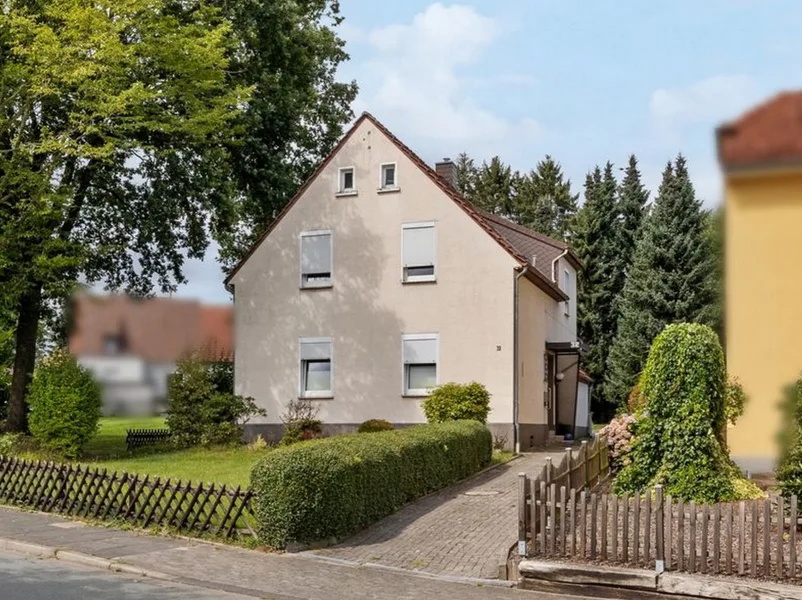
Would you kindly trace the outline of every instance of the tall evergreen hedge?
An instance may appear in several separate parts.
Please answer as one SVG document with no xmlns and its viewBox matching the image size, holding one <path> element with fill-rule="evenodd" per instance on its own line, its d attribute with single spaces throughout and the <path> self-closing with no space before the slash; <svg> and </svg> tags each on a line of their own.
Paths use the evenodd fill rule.
<svg viewBox="0 0 802 600">
<path fill-rule="evenodd" d="M 255 466 L 251 475 L 251 486 L 256 495 L 255 508 L 260 542 L 274 548 L 285 548 L 290 542 L 305 543 L 344 537 L 392 513 L 406 503 L 472 475 L 490 463 L 492 452 L 492 436 L 485 426 L 475 421 L 455 421 L 444 423 L 417 426 L 400 430 L 340 436 L 304 442 L 272 451 Z"/>
</svg>

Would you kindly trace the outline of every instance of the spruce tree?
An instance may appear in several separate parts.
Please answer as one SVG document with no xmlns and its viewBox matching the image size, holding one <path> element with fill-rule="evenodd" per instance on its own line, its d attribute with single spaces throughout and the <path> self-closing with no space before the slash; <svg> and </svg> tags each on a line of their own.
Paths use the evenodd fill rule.
<svg viewBox="0 0 802 600">
<path fill-rule="evenodd" d="M 484 162 L 478 172 L 476 179 L 476 185 L 473 203 L 489 212 L 506 217 L 514 217 L 513 184 L 515 177 L 510 167 L 502 162 L 498 156 L 494 156 L 489 163 Z"/>
<path fill-rule="evenodd" d="M 615 299 L 621 288 L 617 276 L 619 250 L 616 235 L 617 206 L 616 201 L 617 184 L 613 172 L 613 165 L 608 162 L 603 173 L 598 167 L 587 176 L 585 186 L 585 201 L 579 213 L 574 246 L 584 266 L 579 278 L 580 285 L 578 299 L 578 336 L 588 345 L 588 351 L 583 361 L 583 367 L 594 380 L 592 403 L 596 411 L 604 409 L 605 394 L 603 376 L 608 353 L 615 331 L 616 322 Z"/>
<path fill-rule="evenodd" d="M 619 226 L 618 228 L 620 255 L 621 262 L 626 272 L 633 259 L 637 237 L 640 231 L 646 209 L 649 193 L 642 183 L 636 156 L 631 154 L 625 175 L 619 188 L 618 199 Z"/>
<path fill-rule="evenodd" d="M 637 240 L 632 265 L 627 277 L 620 303 L 620 315 L 617 332 L 608 357 L 605 384 L 605 395 L 609 400 L 619 403 L 624 401 L 641 373 L 651 342 L 667 324 L 678 322 L 697 322 L 712 325 L 713 316 L 711 308 L 715 301 L 712 273 L 712 253 L 705 227 L 706 219 L 689 178 L 685 159 L 680 154 L 673 165 L 669 162 L 663 173 L 663 179 L 651 212 L 645 220 L 642 231 Z"/>
<path fill-rule="evenodd" d="M 516 182 L 516 210 L 515 219 L 520 224 L 552 237 L 567 240 L 572 233 L 573 223 L 577 210 L 577 195 L 572 194 L 570 180 L 565 179 L 560 164 L 547 154 L 530 173 L 519 177 Z"/>
<path fill-rule="evenodd" d="M 467 153 L 463 152 L 459 154 L 455 163 L 456 171 L 456 186 L 457 190 L 463 197 L 469 201 L 473 201 L 476 189 L 476 181 L 478 174 L 474 161 Z"/>
</svg>

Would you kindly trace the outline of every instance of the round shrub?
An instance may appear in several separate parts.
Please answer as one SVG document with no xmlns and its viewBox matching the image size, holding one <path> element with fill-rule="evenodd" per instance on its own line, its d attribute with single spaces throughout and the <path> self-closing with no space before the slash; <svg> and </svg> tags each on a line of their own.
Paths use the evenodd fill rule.
<svg viewBox="0 0 802 600">
<path fill-rule="evenodd" d="M 455 420 L 473 420 L 486 423 L 490 408 L 490 401 L 491 395 L 482 383 L 474 382 L 464 384 L 449 382 L 434 389 L 423 403 L 423 410 L 429 423 L 437 423 Z"/>
<path fill-rule="evenodd" d="M 616 491 L 640 491 L 659 483 L 663 485 L 666 493 L 678 498 L 703 502 L 731 501 L 741 499 L 744 486 L 735 483 L 743 477 L 730 459 L 722 439 L 725 420 L 725 400 L 726 378 L 723 354 L 718 338 L 711 328 L 703 325 L 682 323 L 667 326 L 654 340 L 638 386 L 646 401 L 644 415 L 634 426 L 634 438 L 630 463 L 622 469 L 615 481 Z"/>
<path fill-rule="evenodd" d="M 101 390 L 89 371 L 77 363 L 76 359 L 65 350 L 60 349 L 43 359 L 35 371 L 29 390 L 27 401 L 30 407 L 29 427 L 34 438 L 44 447 L 66 458 L 77 458 L 84 444 L 96 434 L 101 413 Z"/>
<path fill-rule="evenodd" d="M 358 433 L 369 433 L 393 430 L 394 428 L 392 424 L 388 421 L 383 419 L 371 419 L 362 423 L 358 428 Z"/>
</svg>

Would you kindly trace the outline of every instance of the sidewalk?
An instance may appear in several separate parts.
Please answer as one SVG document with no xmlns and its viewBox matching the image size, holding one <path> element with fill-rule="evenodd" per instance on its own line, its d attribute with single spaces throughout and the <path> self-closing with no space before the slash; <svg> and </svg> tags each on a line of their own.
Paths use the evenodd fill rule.
<svg viewBox="0 0 802 600">
<path fill-rule="evenodd" d="M 542 451 L 525 454 L 505 464 L 451 487 L 406 505 L 394 514 L 360 532 L 336 546 L 316 551 L 316 555 L 338 558 L 359 563 L 373 563 L 434 574 L 498 579 L 511 546 L 517 541 L 518 531 L 517 493 L 518 473 L 525 472 L 532 476 L 540 470 L 549 456 L 558 459 L 564 452 L 564 445 Z"/>
<path fill-rule="evenodd" d="M 363 599 L 444 600 L 458 597 L 465 600 L 560 600 L 569 596 L 545 594 L 502 587 L 501 582 L 456 581 L 383 567 L 358 565 L 311 556 L 269 554 L 228 546 L 155 536 L 103 527 L 96 527 L 50 515 L 23 512 L 8 508 L 0 508 L 0 550 L 71 561 L 100 568 L 125 571 L 205 588 L 276 600 L 356 600 Z"/>
</svg>

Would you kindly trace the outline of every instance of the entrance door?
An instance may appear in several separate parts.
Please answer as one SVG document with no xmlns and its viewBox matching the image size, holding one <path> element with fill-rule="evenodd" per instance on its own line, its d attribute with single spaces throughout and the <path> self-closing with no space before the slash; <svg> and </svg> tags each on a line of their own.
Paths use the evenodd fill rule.
<svg viewBox="0 0 802 600">
<path fill-rule="evenodd" d="M 547 420 L 549 430 L 554 431 L 556 427 L 555 392 L 555 373 L 556 359 L 554 354 L 550 352 L 547 355 L 547 362 L 545 387 L 547 411 Z"/>
</svg>

